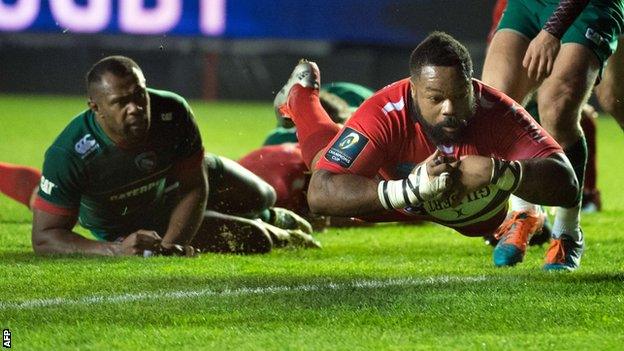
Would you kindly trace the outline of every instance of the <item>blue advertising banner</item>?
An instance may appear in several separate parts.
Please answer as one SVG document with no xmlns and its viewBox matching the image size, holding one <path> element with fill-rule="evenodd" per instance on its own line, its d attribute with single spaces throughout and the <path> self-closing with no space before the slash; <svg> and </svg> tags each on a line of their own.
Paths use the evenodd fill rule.
<svg viewBox="0 0 624 351">
<path fill-rule="evenodd" d="M 272 0 L 0 0 L 0 32 L 92 33 L 151 35 L 171 35 L 239 39 L 302 39 L 340 41 L 381 44 L 414 44 L 424 35 L 412 25 L 401 19 L 402 8 L 412 8 L 416 5 L 431 4 L 436 1 L 378 0 L 316 0 L 312 1 Z"/>
</svg>

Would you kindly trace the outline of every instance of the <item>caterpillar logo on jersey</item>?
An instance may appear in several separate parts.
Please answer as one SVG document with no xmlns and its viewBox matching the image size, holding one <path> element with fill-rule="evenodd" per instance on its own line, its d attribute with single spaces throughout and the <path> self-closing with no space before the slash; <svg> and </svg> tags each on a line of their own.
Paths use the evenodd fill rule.
<svg viewBox="0 0 624 351">
<path fill-rule="evenodd" d="M 99 147 L 99 145 L 95 139 L 94 140 L 91 134 L 86 134 L 76 143 L 74 147 L 76 152 L 81 155 L 81 158 L 84 158 Z"/>
<path fill-rule="evenodd" d="M 138 168 L 146 172 L 150 172 L 154 170 L 156 166 L 156 156 L 155 152 L 151 151 L 150 151 L 138 155 L 135 159 L 135 163 Z"/>
<path fill-rule="evenodd" d="M 56 185 L 55 184 L 44 177 L 42 175 L 40 182 L 40 187 L 43 192 L 48 195 L 51 195 L 51 193 L 53 189 Z"/>
<path fill-rule="evenodd" d="M 346 127 L 340 136 L 327 152 L 325 158 L 329 161 L 337 164 L 345 168 L 349 168 L 351 165 L 359 155 L 368 142 L 368 138 L 356 130 Z"/>
</svg>

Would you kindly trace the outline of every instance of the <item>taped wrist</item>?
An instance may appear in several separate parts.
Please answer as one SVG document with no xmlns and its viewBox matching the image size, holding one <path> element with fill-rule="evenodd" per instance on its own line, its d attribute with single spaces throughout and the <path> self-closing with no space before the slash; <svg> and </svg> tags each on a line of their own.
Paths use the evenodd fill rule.
<svg viewBox="0 0 624 351">
<path fill-rule="evenodd" d="M 493 165 L 490 183 L 495 185 L 502 190 L 513 192 L 518 188 L 522 180 L 522 164 L 518 161 L 509 161 L 492 158 Z"/>
<path fill-rule="evenodd" d="M 387 209 L 400 209 L 409 206 L 416 206 L 421 204 L 426 201 L 434 199 L 440 196 L 447 188 L 450 182 L 450 174 L 445 172 L 431 181 L 430 182 L 425 163 L 415 169 L 413 173 L 409 174 L 407 178 L 400 180 L 381 181 L 378 185 L 378 197 L 383 207 Z"/>
<path fill-rule="evenodd" d="M 416 175 L 410 174 L 407 178 L 400 180 L 381 181 L 378 185 L 378 196 L 382 205 L 386 209 L 400 209 L 411 205 L 415 205 L 423 202 L 423 199 L 419 197 L 417 188 Z"/>
</svg>

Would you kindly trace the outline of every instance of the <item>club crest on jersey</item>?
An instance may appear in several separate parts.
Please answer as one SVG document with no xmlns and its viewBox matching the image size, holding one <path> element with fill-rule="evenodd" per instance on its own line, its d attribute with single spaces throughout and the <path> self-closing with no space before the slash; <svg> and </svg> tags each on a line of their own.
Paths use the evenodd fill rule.
<svg viewBox="0 0 624 351">
<path fill-rule="evenodd" d="M 154 170 L 156 166 L 156 156 L 155 152 L 151 151 L 150 151 L 138 155 L 135 159 L 135 165 L 141 170 L 146 172 L 150 172 Z"/>
<path fill-rule="evenodd" d="M 368 142 L 368 138 L 359 132 L 353 129 L 346 127 L 340 136 L 327 152 L 325 158 L 329 161 L 337 164 L 345 168 L 349 168 L 361 152 Z"/>
<path fill-rule="evenodd" d="M 81 155 L 81 158 L 85 158 L 87 156 L 99 147 L 99 145 L 95 139 L 94 140 L 91 134 L 86 134 L 76 143 L 74 148 L 77 153 Z"/>
</svg>

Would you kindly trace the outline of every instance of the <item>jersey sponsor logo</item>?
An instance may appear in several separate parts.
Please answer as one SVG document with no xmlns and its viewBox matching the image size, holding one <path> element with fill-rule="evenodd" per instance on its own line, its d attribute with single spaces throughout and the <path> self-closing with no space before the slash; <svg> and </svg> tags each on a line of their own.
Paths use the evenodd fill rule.
<svg viewBox="0 0 624 351">
<path fill-rule="evenodd" d="M 361 152 L 368 142 L 368 138 L 356 130 L 346 127 L 341 135 L 327 152 L 325 156 L 328 161 L 335 163 L 345 168 L 349 168 Z"/>
<path fill-rule="evenodd" d="M 154 170 L 157 164 L 156 161 L 156 156 L 155 152 L 151 151 L 149 151 L 138 155 L 135 159 L 135 165 L 141 170 L 146 172 L 150 172 Z"/>
<path fill-rule="evenodd" d="M 87 156 L 99 147 L 99 145 L 95 139 L 94 140 L 91 134 L 86 134 L 76 143 L 74 148 L 76 152 L 81 155 L 81 158 L 85 158 Z"/>
<path fill-rule="evenodd" d="M 384 114 L 387 114 L 393 111 L 402 111 L 405 105 L 404 100 L 401 96 L 401 99 L 397 102 L 393 102 L 391 101 L 385 104 L 382 110 L 383 110 Z"/>
<path fill-rule="evenodd" d="M 53 188 L 57 186 L 55 184 L 44 177 L 42 175 L 40 182 L 40 188 L 45 194 L 50 195 L 51 195 Z"/>
<path fill-rule="evenodd" d="M 127 191 L 122 193 L 117 194 L 110 196 L 109 201 L 116 201 L 128 199 L 128 198 L 138 196 L 144 194 L 157 187 L 158 187 L 161 182 L 164 181 L 164 177 L 153 182 L 147 184 Z M 127 213 L 127 209 L 123 214 Z"/>
</svg>

